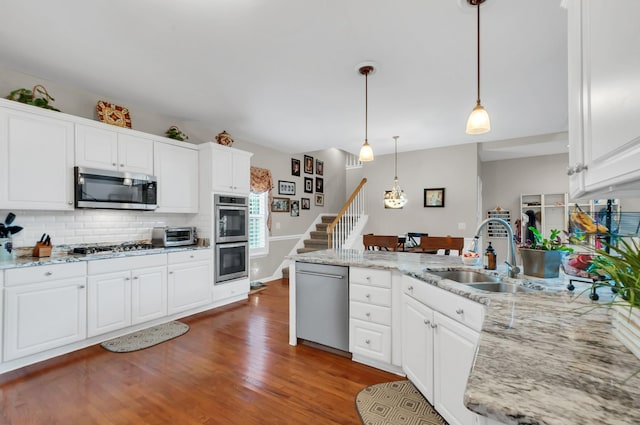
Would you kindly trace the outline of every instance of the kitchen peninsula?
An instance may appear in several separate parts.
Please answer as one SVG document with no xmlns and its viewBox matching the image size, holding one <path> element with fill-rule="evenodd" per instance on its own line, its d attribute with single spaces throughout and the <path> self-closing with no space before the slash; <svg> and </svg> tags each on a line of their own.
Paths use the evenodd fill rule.
<svg viewBox="0 0 640 425">
<path fill-rule="evenodd" d="M 583 290 L 586 285 L 572 293 L 566 290 L 563 279 L 502 279 L 536 290 L 516 293 L 491 293 L 474 289 L 459 283 L 433 275 L 430 271 L 453 269 L 479 269 L 479 267 L 465 266 L 458 257 L 396 252 L 365 252 L 350 250 L 337 251 L 327 250 L 291 256 L 292 261 L 347 266 L 351 269 L 388 270 L 391 274 L 391 318 L 403 322 L 392 327 L 392 332 L 405 327 L 404 315 L 392 311 L 405 305 L 396 297 L 408 298 L 406 290 L 420 284 L 445 291 L 484 306 L 484 314 L 472 368 L 469 373 L 464 398 L 465 407 L 483 416 L 476 419 L 487 423 L 559 425 L 600 423 L 615 424 L 640 424 L 640 377 L 631 375 L 640 368 L 640 362 L 610 332 L 611 326 L 607 309 L 592 302 Z M 290 344 L 297 344 L 295 320 L 295 273 L 292 269 L 290 288 Z M 393 342 L 397 343 L 401 336 L 392 335 Z M 408 341 L 400 341 L 403 351 Z M 406 365 L 401 361 L 401 371 Z M 394 345 L 394 352 L 400 349 Z"/>
</svg>

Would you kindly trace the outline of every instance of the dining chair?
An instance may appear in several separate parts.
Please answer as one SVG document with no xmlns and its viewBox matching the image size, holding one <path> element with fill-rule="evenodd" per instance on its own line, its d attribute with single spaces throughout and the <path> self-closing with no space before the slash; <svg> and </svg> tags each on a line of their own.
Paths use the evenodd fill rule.
<svg viewBox="0 0 640 425">
<path fill-rule="evenodd" d="M 420 247 L 419 252 L 427 252 L 436 253 L 440 250 L 444 250 L 444 255 L 450 255 L 452 250 L 457 250 L 459 256 L 461 254 L 464 246 L 464 237 L 450 237 L 452 236 L 440 237 L 429 236 L 427 237 L 421 237 L 420 242 Z"/>
<path fill-rule="evenodd" d="M 371 234 L 367 235 L 363 235 L 363 243 L 366 250 L 391 251 L 397 251 L 399 246 L 398 236 L 394 235 L 378 235 Z"/>
</svg>

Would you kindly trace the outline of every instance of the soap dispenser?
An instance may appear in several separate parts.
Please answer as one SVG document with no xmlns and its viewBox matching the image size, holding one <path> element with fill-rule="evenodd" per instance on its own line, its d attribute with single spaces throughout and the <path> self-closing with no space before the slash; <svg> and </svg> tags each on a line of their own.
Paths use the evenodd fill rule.
<svg viewBox="0 0 640 425">
<path fill-rule="evenodd" d="M 489 242 L 489 244 L 484 254 L 484 268 L 488 270 L 496 270 L 496 255 L 495 250 L 492 246 L 491 242 Z"/>
</svg>

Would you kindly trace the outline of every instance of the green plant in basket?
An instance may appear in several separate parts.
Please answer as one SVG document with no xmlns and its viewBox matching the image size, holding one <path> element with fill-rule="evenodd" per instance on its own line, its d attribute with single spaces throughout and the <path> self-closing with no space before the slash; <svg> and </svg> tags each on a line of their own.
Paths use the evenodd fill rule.
<svg viewBox="0 0 640 425">
<path fill-rule="evenodd" d="M 615 303 L 616 297 L 620 297 L 633 308 L 640 308 L 640 244 L 634 239 L 627 240 L 619 238 L 616 244 L 603 243 L 608 251 L 601 249 L 596 250 L 598 256 L 593 259 L 594 269 L 607 276 L 613 283 L 613 289 L 616 294 L 612 302 Z M 593 286 L 603 286 L 603 283 L 597 283 Z"/>
<path fill-rule="evenodd" d="M 523 246 L 523 248 L 551 251 L 558 250 L 568 252 L 573 252 L 573 248 L 567 246 L 561 241 L 560 237 L 561 231 L 557 229 L 551 229 L 549 238 L 544 238 L 537 228 L 530 226 L 528 229 L 532 232 L 534 236 L 534 240 L 528 245 Z"/>
</svg>

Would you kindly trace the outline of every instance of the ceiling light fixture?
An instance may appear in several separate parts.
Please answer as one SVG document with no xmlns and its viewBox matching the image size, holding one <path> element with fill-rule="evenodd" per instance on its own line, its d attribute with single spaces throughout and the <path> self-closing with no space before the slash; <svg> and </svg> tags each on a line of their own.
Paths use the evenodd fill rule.
<svg viewBox="0 0 640 425">
<path fill-rule="evenodd" d="M 408 199 L 405 193 L 400 189 L 398 181 L 397 172 L 397 140 L 400 136 L 394 136 L 393 138 L 395 141 L 395 154 L 394 158 L 395 166 L 394 165 L 395 174 L 393 186 L 392 190 L 385 192 L 384 203 L 387 208 L 391 208 L 396 209 L 401 208 L 407 203 Z"/>
<path fill-rule="evenodd" d="M 365 140 L 360 150 L 359 157 L 359 161 L 364 162 L 368 162 L 373 161 L 374 157 L 373 151 L 371 147 L 368 142 L 368 135 L 367 131 L 368 123 L 368 75 L 374 71 L 374 67 L 370 65 L 366 65 L 359 68 L 359 73 L 365 76 Z"/>
<path fill-rule="evenodd" d="M 490 121 L 488 113 L 481 104 L 480 95 L 480 4 L 485 2 L 487 0 L 467 0 L 470 5 L 477 7 L 477 102 L 470 115 L 467 122 L 466 133 L 469 134 L 482 134 L 490 131 Z"/>
</svg>

